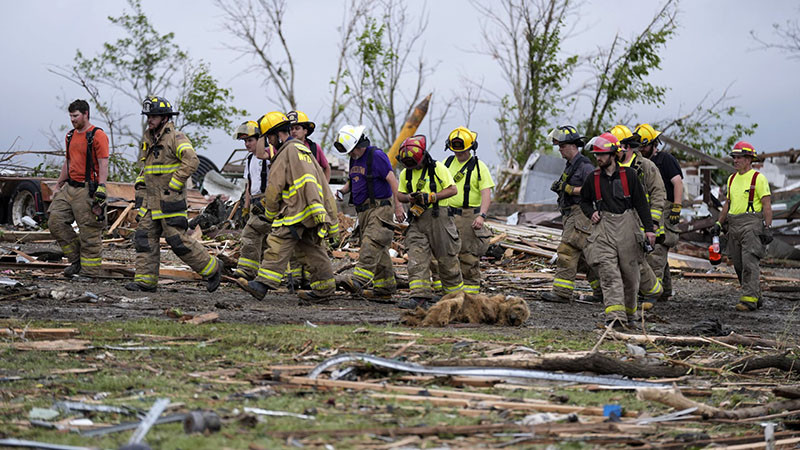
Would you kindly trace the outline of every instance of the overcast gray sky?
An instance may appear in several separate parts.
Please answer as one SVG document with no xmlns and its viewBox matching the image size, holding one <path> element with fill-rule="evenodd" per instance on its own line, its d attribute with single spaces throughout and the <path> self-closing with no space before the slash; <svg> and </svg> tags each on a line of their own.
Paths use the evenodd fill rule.
<svg viewBox="0 0 800 450">
<path fill-rule="evenodd" d="M 797 1 L 685 0 L 680 4 L 679 29 L 663 54 L 662 70 L 650 79 L 669 88 L 666 105 L 659 107 L 640 107 L 635 110 L 641 118 L 664 119 L 693 107 L 707 92 L 718 95 L 727 87 L 741 111 L 750 116 L 742 121 L 760 124 L 751 140 L 759 151 L 776 151 L 798 146 L 795 130 L 798 119 L 796 108 L 800 94 L 794 77 L 800 63 L 774 50 L 761 50 L 749 35 L 752 29 L 771 39 L 772 24 L 794 19 L 799 14 Z M 103 42 L 114 42 L 122 33 L 105 18 L 120 14 L 127 4 L 120 0 L 30 0 L 22 2 L 5 2 L 0 23 L 1 55 L 6 64 L 0 75 L 4 102 L 0 146 L 5 149 L 45 149 L 49 147 L 44 131 L 68 123 L 67 113 L 57 99 L 60 94 L 69 99 L 87 97 L 78 87 L 46 71 L 49 65 L 70 65 L 78 47 L 86 55 L 98 54 Z M 248 110 L 255 118 L 278 107 L 267 98 L 272 92 L 261 87 L 261 78 L 255 73 L 240 74 L 245 65 L 223 45 L 232 39 L 222 28 L 221 14 L 210 0 L 182 1 L 143 0 L 144 11 L 159 32 L 175 32 L 177 42 L 194 58 L 209 61 L 213 75 L 234 92 L 235 104 Z M 431 21 L 424 38 L 425 57 L 430 63 L 438 63 L 438 70 L 425 83 L 435 97 L 457 94 L 460 79 L 465 76 L 484 80 L 486 89 L 502 94 L 508 89 L 490 58 L 469 51 L 481 47 L 480 17 L 468 1 L 442 0 L 426 2 L 407 0 L 412 9 L 426 7 Z M 318 121 L 327 106 L 328 82 L 335 68 L 338 36 L 336 31 L 343 13 L 344 0 L 292 0 L 286 19 L 287 38 L 297 60 L 299 108 Z M 566 52 L 583 54 L 608 44 L 617 31 L 626 36 L 638 32 L 659 7 L 659 2 L 638 0 L 590 1 L 581 7 L 575 35 L 563 44 Z M 498 133 L 493 120 L 498 111 L 492 106 L 479 106 L 470 126 L 479 133 L 481 158 L 495 164 L 499 162 L 495 152 Z M 235 144 L 227 132 L 214 133 L 211 147 L 203 153 L 221 164 Z M 443 134 L 464 122 L 461 113 L 456 109 L 444 126 Z M 576 123 L 583 119 L 579 110 L 562 121 Z M 440 158 L 445 156 L 438 143 L 433 156 Z M 418 132 L 428 133 L 425 125 Z M 173 93 L 162 94 L 172 99 Z"/>
</svg>

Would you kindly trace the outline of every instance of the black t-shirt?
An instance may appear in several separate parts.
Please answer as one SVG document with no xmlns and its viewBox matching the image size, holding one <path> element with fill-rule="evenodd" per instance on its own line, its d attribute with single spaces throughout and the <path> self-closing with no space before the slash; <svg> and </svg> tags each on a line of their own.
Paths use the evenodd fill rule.
<svg viewBox="0 0 800 450">
<path fill-rule="evenodd" d="M 678 175 L 683 178 L 682 170 L 676 158 L 671 154 L 662 152 L 658 152 L 651 157 L 651 161 L 657 166 L 663 180 L 667 195 L 667 199 L 670 203 L 674 203 L 674 187 L 671 179 Z"/>
</svg>

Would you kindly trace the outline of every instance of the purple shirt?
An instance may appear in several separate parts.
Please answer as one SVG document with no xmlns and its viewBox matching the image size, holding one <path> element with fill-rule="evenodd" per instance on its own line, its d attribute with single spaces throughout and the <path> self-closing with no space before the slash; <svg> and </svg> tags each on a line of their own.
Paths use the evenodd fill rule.
<svg viewBox="0 0 800 450">
<path fill-rule="evenodd" d="M 387 155 L 379 148 L 370 145 L 360 158 L 356 159 L 350 159 L 350 169 L 349 176 L 352 195 L 352 200 L 355 205 L 360 205 L 369 199 L 366 176 L 368 155 L 372 153 L 371 175 L 374 177 L 372 182 L 374 191 L 374 196 L 376 200 L 382 200 L 392 197 L 392 192 L 389 184 L 386 180 L 387 175 L 392 171 L 392 167 Z"/>
</svg>

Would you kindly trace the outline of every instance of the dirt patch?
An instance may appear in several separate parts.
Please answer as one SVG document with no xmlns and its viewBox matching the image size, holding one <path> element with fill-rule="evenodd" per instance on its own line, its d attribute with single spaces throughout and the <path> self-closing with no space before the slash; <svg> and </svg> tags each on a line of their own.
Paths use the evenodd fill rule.
<svg viewBox="0 0 800 450">
<path fill-rule="evenodd" d="M 0 295 L 0 318 L 31 320 L 100 321 L 146 318 L 166 318 L 165 310 L 178 309 L 187 314 L 199 314 L 214 311 L 219 313 L 221 321 L 264 324 L 303 323 L 307 321 L 316 324 L 399 323 L 403 311 L 390 304 L 376 303 L 342 293 L 325 305 L 300 306 L 295 296 L 284 290 L 268 293 L 264 301 L 258 301 L 233 284 L 224 284 L 213 295 L 206 292 L 204 282 L 172 282 L 161 285 L 156 293 L 129 292 L 122 288 L 127 279 L 66 280 L 56 272 L 18 270 L 5 274 L 29 287 L 40 291 L 67 290 L 66 299 L 78 297 L 87 290 L 100 297 L 91 303 L 84 300 L 72 302 L 34 296 L 2 299 L 6 295 Z M 691 327 L 698 321 L 717 318 L 727 330 L 746 335 L 751 334 L 767 337 L 798 336 L 800 329 L 797 325 L 800 303 L 796 294 L 765 292 L 766 306 L 756 312 L 742 313 L 733 310 L 740 294 L 736 284 L 730 281 L 677 279 L 673 282 L 676 295 L 669 301 L 660 303 L 646 315 L 649 332 L 669 334 L 692 334 Z M 596 328 L 604 319 L 601 305 L 580 303 L 560 304 L 538 301 L 538 294 L 511 290 L 498 291 L 488 286 L 489 292 L 522 296 L 528 303 L 532 314 L 522 328 L 539 328 L 588 331 Z M 393 299 L 398 302 L 409 294 L 402 292 Z M 506 328 L 504 333 L 514 334 L 522 330 Z"/>
</svg>

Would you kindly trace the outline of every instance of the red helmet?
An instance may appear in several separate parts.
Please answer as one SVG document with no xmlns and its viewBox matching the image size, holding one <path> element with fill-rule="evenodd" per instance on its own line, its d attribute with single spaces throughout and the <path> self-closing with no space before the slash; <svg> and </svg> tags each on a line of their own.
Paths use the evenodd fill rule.
<svg viewBox="0 0 800 450">
<path fill-rule="evenodd" d="M 734 146 L 731 152 L 731 156 L 751 156 L 754 160 L 758 158 L 753 145 L 745 141 L 738 141 Z"/>
<path fill-rule="evenodd" d="M 422 162 L 426 149 L 426 139 L 424 135 L 415 135 L 404 140 L 400 147 L 398 154 L 398 160 L 407 168 L 416 168 Z"/>
<path fill-rule="evenodd" d="M 615 135 L 609 132 L 607 132 L 591 139 L 586 145 L 593 154 L 602 154 L 609 153 L 613 154 L 617 152 L 619 148 L 619 141 Z"/>
</svg>

